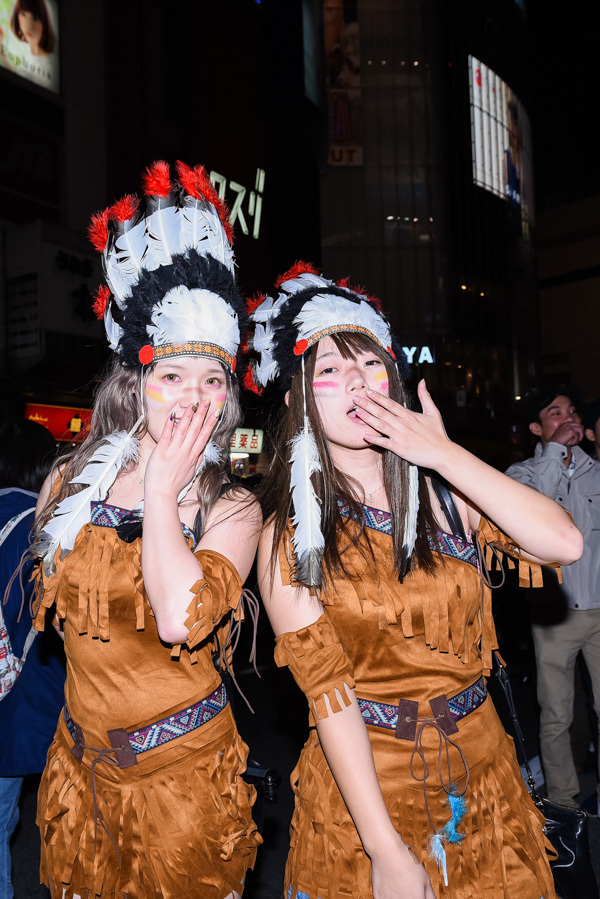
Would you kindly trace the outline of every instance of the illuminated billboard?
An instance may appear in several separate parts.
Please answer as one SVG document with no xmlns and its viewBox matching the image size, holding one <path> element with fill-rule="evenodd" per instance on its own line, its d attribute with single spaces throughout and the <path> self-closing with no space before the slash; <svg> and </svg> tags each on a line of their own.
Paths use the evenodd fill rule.
<svg viewBox="0 0 600 899">
<path fill-rule="evenodd" d="M 83 442 L 90 432 L 92 413 L 90 409 L 33 403 L 27 403 L 25 407 L 25 418 L 36 422 L 47 428 L 58 442 Z"/>
<path fill-rule="evenodd" d="M 59 92 L 59 57 L 58 44 L 59 34 L 58 13 L 56 0 L 0 0 L 0 67 L 10 71 L 53 92 Z"/>
<path fill-rule="evenodd" d="M 469 68 L 473 177 L 476 184 L 490 191 L 515 206 L 520 207 L 524 217 L 533 221 L 533 181 L 531 167 L 531 136 L 529 119 L 520 101 L 508 85 L 486 65 L 473 56 L 469 56 Z"/>
</svg>

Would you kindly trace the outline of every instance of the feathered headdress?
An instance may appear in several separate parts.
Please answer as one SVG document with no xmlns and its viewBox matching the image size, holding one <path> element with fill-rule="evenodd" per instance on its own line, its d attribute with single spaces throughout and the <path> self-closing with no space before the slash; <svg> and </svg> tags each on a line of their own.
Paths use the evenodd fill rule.
<svg viewBox="0 0 600 899">
<path fill-rule="evenodd" d="M 248 329 L 245 304 L 236 284 L 232 246 L 233 232 L 226 209 L 202 166 L 192 168 L 179 161 L 176 166 L 177 180 L 172 179 L 168 163 L 157 161 L 143 175 L 144 199 L 128 194 L 92 218 L 89 230 L 90 239 L 101 255 L 106 284 L 99 288 L 93 307 L 98 318 L 103 319 L 110 346 L 125 366 L 140 369 L 161 358 L 182 355 L 200 355 L 218 359 L 231 373 L 235 372 L 242 334 Z M 40 550 L 47 571 L 51 570 L 56 551 L 69 552 L 82 525 L 90 520 L 92 501 L 104 499 L 121 469 L 137 456 L 138 446 L 135 434 L 143 419 L 143 415 L 129 433 L 110 434 L 97 448 L 85 468 L 72 482 L 84 487 L 77 493 L 69 496 L 57 506 L 41 537 Z M 220 462 L 220 448 L 211 440 L 204 451 L 201 467 Z"/>
<path fill-rule="evenodd" d="M 296 373 L 302 367 L 305 392 L 304 361 L 307 350 L 321 339 L 334 333 L 353 332 L 369 335 L 396 364 L 401 378 L 406 379 L 408 372 L 405 356 L 395 338 L 378 300 L 349 287 L 347 281 L 334 282 L 326 279 L 309 263 L 298 262 L 275 283 L 279 291 L 277 297 L 265 297 L 250 315 L 254 328 L 252 347 L 258 357 L 253 366 L 253 379 L 260 390 L 275 380 L 282 391 L 287 391 Z M 321 562 L 324 549 L 319 500 L 314 490 L 311 476 L 322 468 L 304 401 L 304 416 L 303 429 L 291 442 L 291 494 L 293 507 L 294 545 L 297 579 L 311 587 L 321 584 Z M 418 506 L 418 469 L 411 465 L 409 469 L 409 486 L 408 509 L 405 522 L 403 556 L 407 561 L 414 549 Z"/>
<path fill-rule="evenodd" d="M 216 358 L 234 372 L 241 339 L 247 320 L 244 303 L 235 282 L 231 227 L 225 208 L 203 167 L 177 163 L 177 180 L 172 180 L 168 164 L 159 160 L 148 168 L 143 178 L 145 196 L 141 203 L 136 196 L 128 195 L 93 217 L 89 231 L 92 242 L 101 255 L 107 286 L 100 288 L 94 306 L 97 317 L 103 318 L 109 342 L 126 366 L 139 368 L 165 356 L 202 355 Z"/>
</svg>

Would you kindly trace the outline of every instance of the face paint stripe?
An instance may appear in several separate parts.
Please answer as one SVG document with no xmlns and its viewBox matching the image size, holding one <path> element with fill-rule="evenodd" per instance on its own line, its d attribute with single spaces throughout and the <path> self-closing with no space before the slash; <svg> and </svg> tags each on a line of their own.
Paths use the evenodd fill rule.
<svg viewBox="0 0 600 899">
<path fill-rule="evenodd" d="M 317 389 L 334 389 L 338 387 L 338 385 L 336 382 L 328 381 L 313 381 L 313 387 Z"/>
<path fill-rule="evenodd" d="M 166 401 L 164 395 L 162 387 L 146 386 L 146 387 L 146 394 L 150 400 L 152 399 L 160 403 L 164 403 Z"/>
</svg>

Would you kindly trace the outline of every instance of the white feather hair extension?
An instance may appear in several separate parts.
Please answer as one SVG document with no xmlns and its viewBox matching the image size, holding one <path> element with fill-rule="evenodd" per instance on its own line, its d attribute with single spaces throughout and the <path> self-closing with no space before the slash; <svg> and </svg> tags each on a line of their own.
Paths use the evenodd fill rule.
<svg viewBox="0 0 600 899">
<path fill-rule="evenodd" d="M 200 474 L 208 464 L 219 464 L 222 459 L 222 448 L 212 439 L 210 439 L 205 448 L 199 465 L 196 471 L 196 475 Z"/>
<path fill-rule="evenodd" d="M 179 285 L 167 293 L 156 307 L 152 315 L 152 322 L 147 329 L 150 342 L 155 346 L 161 346 L 193 340 L 213 342 L 235 356 L 240 339 L 240 330 L 237 316 L 228 303 L 220 296 L 205 289 L 196 288 L 191 290 L 186 285 Z"/>
<path fill-rule="evenodd" d="M 391 345 L 391 335 L 389 327 L 379 313 L 367 302 L 362 301 L 358 304 L 336 295 L 324 293 L 317 295 L 305 303 L 293 322 L 299 327 L 298 338 L 310 339 L 313 335 L 330 327 L 334 327 L 338 330 L 344 330 L 344 326 L 355 325 L 369 330 L 384 349 Z"/>
<path fill-rule="evenodd" d="M 306 404 L 306 382 L 304 356 L 302 356 L 302 377 L 304 412 L 303 430 L 290 441 L 291 448 L 290 461 L 291 468 L 290 481 L 290 488 L 294 511 L 292 522 L 294 528 L 293 541 L 295 557 L 295 578 L 308 586 L 321 586 L 321 564 L 324 548 L 324 540 L 321 527 L 321 512 L 319 499 L 316 495 L 311 478 L 312 474 L 321 470 L 321 463 L 315 438 L 309 423 Z"/>
<path fill-rule="evenodd" d="M 294 510 L 292 521 L 294 527 L 293 542 L 296 561 L 295 578 L 308 586 L 319 586 L 321 582 L 321 563 L 324 547 L 324 540 L 321 528 L 321 512 L 319 500 L 315 493 L 311 479 L 313 473 L 322 470 L 314 435 L 306 419 L 303 430 L 290 441 L 291 449 L 290 461 L 291 467 L 291 493 Z"/>
<path fill-rule="evenodd" d="M 408 489 L 408 498 L 407 507 L 404 525 L 403 555 L 406 565 L 414 549 L 417 533 L 417 522 L 419 506 L 419 471 L 417 466 L 409 462 L 409 467 L 408 478 L 409 482 Z"/>
<path fill-rule="evenodd" d="M 234 255 L 221 220 L 215 208 L 210 204 L 201 199 L 186 195 L 180 213 L 180 229 L 179 252 L 189 248 L 196 249 L 199 253 L 210 255 L 225 265 L 230 272 L 234 272 Z"/>
<path fill-rule="evenodd" d="M 137 459 L 139 444 L 135 434 L 143 420 L 142 414 L 129 432 L 120 432 L 110 435 L 97 449 L 81 473 L 72 479 L 71 483 L 86 485 L 85 489 L 62 500 L 56 508 L 52 517 L 42 532 L 39 551 L 43 561 L 46 574 L 52 573 L 53 562 L 57 549 L 61 548 L 61 559 L 73 549 L 75 540 L 82 526 L 91 520 L 91 501 L 104 499 L 121 469 L 130 462 Z"/>
</svg>

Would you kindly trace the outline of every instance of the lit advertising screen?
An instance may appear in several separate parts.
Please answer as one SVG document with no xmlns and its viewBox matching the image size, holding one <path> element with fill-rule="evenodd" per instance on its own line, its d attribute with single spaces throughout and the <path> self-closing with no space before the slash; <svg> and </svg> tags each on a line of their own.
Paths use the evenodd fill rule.
<svg viewBox="0 0 600 899">
<path fill-rule="evenodd" d="M 8 70 L 25 79 L 57 93 L 59 89 L 59 57 L 58 44 L 59 36 L 58 13 L 56 0 L 0 0 L 0 67 Z"/>
<path fill-rule="evenodd" d="M 533 182 L 531 168 L 531 136 L 529 119 L 522 104 L 508 85 L 486 65 L 473 56 L 469 56 L 469 68 L 473 177 L 475 183 L 520 208 L 525 218 L 532 222 L 533 216 Z"/>
</svg>

